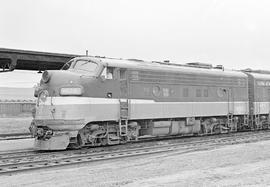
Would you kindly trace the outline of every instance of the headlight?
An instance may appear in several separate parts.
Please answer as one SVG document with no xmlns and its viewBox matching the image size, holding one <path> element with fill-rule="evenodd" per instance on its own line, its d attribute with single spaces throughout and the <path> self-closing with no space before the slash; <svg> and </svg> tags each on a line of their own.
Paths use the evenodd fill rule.
<svg viewBox="0 0 270 187">
<path fill-rule="evenodd" d="M 42 75 L 42 80 L 45 84 L 46 83 L 49 81 L 50 77 L 50 75 L 48 71 L 44 71 Z"/>
<path fill-rule="evenodd" d="M 44 91 L 41 91 L 39 95 L 39 99 L 43 102 L 45 102 L 47 98 L 49 95 L 48 91 L 46 90 L 42 90 Z"/>
<path fill-rule="evenodd" d="M 82 88 L 78 87 L 71 87 L 67 88 L 61 88 L 60 91 L 60 95 L 64 96 L 69 95 L 75 95 L 79 96 L 77 95 L 82 95 Z"/>
</svg>

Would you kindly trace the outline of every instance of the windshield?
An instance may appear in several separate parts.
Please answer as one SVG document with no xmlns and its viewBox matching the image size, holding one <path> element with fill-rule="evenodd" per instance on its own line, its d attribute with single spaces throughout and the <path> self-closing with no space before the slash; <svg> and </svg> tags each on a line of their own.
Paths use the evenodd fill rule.
<svg viewBox="0 0 270 187">
<path fill-rule="evenodd" d="M 78 70 L 82 72 L 84 74 L 88 74 L 89 76 L 89 74 L 93 75 L 96 74 L 98 66 L 98 64 L 94 62 L 87 60 L 79 60 L 75 61 L 73 60 L 71 61 L 70 61 L 64 65 L 61 69 L 64 70 Z"/>
<path fill-rule="evenodd" d="M 73 69 L 85 71 L 89 72 L 93 72 L 91 73 L 95 72 L 98 66 L 96 63 L 90 61 L 82 60 L 77 60 L 73 67 Z"/>
</svg>

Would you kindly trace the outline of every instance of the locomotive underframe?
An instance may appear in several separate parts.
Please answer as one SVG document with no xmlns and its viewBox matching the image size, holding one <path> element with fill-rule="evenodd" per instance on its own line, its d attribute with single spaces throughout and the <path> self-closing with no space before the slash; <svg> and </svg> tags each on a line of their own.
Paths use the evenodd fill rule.
<svg viewBox="0 0 270 187">
<path fill-rule="evenodd" d="M 33 120 L 31 131 L 36 138 L 35 146 L 39 149 L 46 150 L 66 149 L 67 147 L 74 148 L 79 148 L 83 146 L 96 146 L 113 145 L 123 143 L 130 141 L 137 141 L 146 137 L 172 136 L 179 135 L 183 136 L 190 135 L 207 135 L 223 133 L 228 133 L 246 130 L 253 130 L 268 129 L 270 128 L 269 121 L 269 114 L 262 114 L 257 121 L 251 122 L 247 115 L 238 115 L 229 117 L 229 115 L 225 116 L 198 117 L 184 118 L 156 119 L 132 120 L 128 122 L 128 132 L 127 136 L 121 136 L 119 132 L 118 121 L 98 121 L 89 123 L 79 130 L 73 130 L 69 129 L 59 131 L 50 129 L 47 124 L 53 125 L 52 124 L 61 123 L 62 125 L 73 124 L 78 124 L 82 125 L 82 120 L 60 120 L 52 122 L 54 120 Z"/>
</svg>

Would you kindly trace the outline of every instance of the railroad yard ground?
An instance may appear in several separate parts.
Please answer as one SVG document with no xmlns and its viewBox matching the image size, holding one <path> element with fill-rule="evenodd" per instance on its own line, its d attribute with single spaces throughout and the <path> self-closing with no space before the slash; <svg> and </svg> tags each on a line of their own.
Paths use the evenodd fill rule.
<svg viewBox="0 0 270 187">
<path fill-rule="evenodd" d="M 229 145 L 213 148 L 206 150 L 196 151 L 184 154 L 177 152 L 163 153 L 137 157 L 124 158 L 106 161 L 101 161 L 78 165 L 69 166 L 65 167 L 31 171 L 23 173 L 12 174 L 11 176 L 0 176 L 0 186 L 105 186 L 183 186 L 270 186 L 270 141 L 261 141 L 261 142 L 237 144 L 235 145 Z"/>
</svg>

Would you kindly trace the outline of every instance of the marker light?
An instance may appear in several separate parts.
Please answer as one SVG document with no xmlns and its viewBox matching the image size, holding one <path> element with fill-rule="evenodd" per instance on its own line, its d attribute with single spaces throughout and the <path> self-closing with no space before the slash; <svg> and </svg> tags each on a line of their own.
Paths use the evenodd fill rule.
<svg viewBox="0 0 270 187">
<path fill-rule="evenodd" d="M 60 91 L 60 95 L 64 96 L 71 95 L 78 95 L 76 96 L 82 95 L 82 88 L 78 87 L 69 87 L 67 88 L 61 88 Z"/>
</svg>

